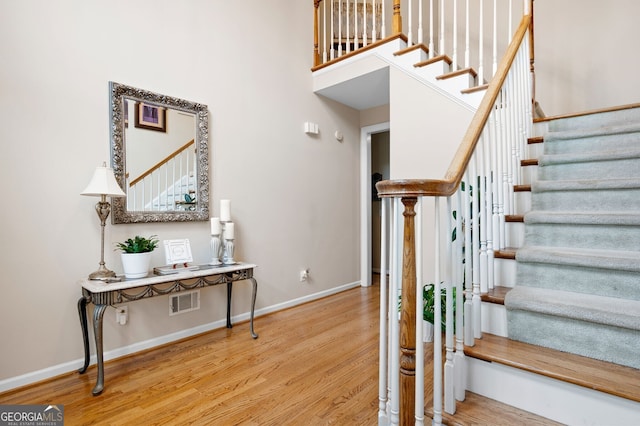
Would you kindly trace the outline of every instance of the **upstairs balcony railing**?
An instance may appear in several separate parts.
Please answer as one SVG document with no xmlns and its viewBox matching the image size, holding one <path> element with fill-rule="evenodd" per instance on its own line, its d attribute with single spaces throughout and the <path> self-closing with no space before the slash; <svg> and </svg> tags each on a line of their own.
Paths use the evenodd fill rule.
<svg viewBox="0 0 640 426">
<path fill-rule="evenodd" d="M 494 251 L 505 248 L 505 215 L 514 214 L 515 205 L 513 187 L 522 182 L 518 166 L 532 127 L 532 89 L 530 69 L 530 16 L 525 14 L 498 66 L 485 95 L 444 177 L 439 179 L 391 180 L 377 183 L 378 195 L 383 198 L 381 237 L 381 271 L 389 270 L 389 284 L 385 274 L 381 275 L 379 425 L 424 425 L 424 348 L 422 344 L 422 293 L 426 275 L 433 279 L 436 297 L 435 312 L 433 391 L 433 424 L 441 424 L 443 413 L 455 414 L 457 401 L 464 400 L 466 387 L 464 345 L 474 345 L 474 339 L 481 337 L 481 293 L 486 292 L 495 285 Z M 433 270 L 426 271 L 422 264 L 428 262 L 423 247 L 428 244 L 434 248 Z M 445 296 L 445 316 L 438 300 L 443 289 Z M 444 361 L 442 339 L 440 323 L 444 323 Z M 433 240 L 425 241 L 427 235 L 433 235 Z M 385 234 L 389 222 L 390 236 Z M 398 313 L 398 302 L 400 294 L 401 306 Z M 426 212 L 425 205 L 434 206 Z"/>
<path fill-rule="evenodd" d="M 408 47 L 419 43 L 428 49 L 429 59 L 445 54 L 451 61 L 451 71 L 473 68 L 477 73 L 478 85 L 488 83 L 496 72 L 498 64 L 513 36 L 514 27 L 524 15 L 532 15 L 533 0 L 406 0 L 402 2 L 398 0 L 314 0 L 314 38 L 313 57 L 314 69 L 327 65 L 347 55 L 355 54 L 358 50 L 369 47 L 399 33 L 406 35 Z M 533 28 L 531 20 L 529 33 L 530 65 L 533 75 Z"/>
</svg>

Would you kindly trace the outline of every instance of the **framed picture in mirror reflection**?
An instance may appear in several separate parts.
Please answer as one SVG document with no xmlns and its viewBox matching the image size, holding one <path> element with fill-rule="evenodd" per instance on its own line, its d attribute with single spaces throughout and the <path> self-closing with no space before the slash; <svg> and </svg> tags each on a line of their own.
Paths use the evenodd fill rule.
<svg viewBox="0 0 640 426">
<path fill-rule="evenodd" d="M 166 108 L 142 102 L 135 102 L 135 127 L 162 132 L 166 132 Z"/>
</svg>

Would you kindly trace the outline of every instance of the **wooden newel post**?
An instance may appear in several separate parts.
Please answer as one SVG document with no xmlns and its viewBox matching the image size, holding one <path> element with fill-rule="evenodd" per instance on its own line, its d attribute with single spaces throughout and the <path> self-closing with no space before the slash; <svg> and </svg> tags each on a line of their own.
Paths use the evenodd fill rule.
<svg viewBox="0 0 640 426">
<path fill-rule="evenodd" d="M 313 15 L 314 23 L 314 49 L 313 58 L 314 66 L 320 65 L 319 41 L 319 30 L 318 26 L 319 16 L 319 5 L 321 0 L 314 0 L 314 17 Z"/>
<path fill-rule="evenodd" d="M 416 357 L 416 264 L 415 241 L 415 212 L 414 207 L 418 198 L 401 198 L 405 209 L 403 213 L 404 221 L 402 288 L 400 325 L 400 410 L 400 425 L 411 425 L 415 423 L 415 379 Z"/>
<path fill-rule="evenodd" d="M 401 5 L 401 0 L 393 0 L 393 8 L 392 29 L 394 34 L 402 33 L 402 28 Z"/>
</svg>

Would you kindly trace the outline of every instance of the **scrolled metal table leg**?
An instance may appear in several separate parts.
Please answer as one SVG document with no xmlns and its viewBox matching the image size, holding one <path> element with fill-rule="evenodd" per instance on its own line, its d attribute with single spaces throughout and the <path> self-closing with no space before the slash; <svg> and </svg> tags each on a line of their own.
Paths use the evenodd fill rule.
<svg viewBox="0 0 640 426">
<path fill-rule="evenodd" d="M 81 374 L 85 373 L 89 365 L 90 359 L 88 329 L 86 310 L 88 300 L 84 296 L 79 299 L 77 304 L 79 316 L 82 332 L 84 348 L 84 366 L 77 371 Z"/>
<path fill-rule="evenodd" d="M 251 335 L 254 339 L 258 339 L 258 335 L 254 330 L 254 317 L 255 305 L 257 293 L 257 282 L 255 278 L 252 277 L 249 279 L 253 282 L 252 299 L 250 317 L 250 325 Z"/>
<path fill-rule="evenodd" d="M 95 305 L 93 322 L 96 347 L 97 362 L 98 372 L 96 384 L 92 392 L 93 396 L 98 395 L 104 390 L 104 372 L 103 349 L 103 319 L 104 313 L 108 305 Z"/>
</svg>

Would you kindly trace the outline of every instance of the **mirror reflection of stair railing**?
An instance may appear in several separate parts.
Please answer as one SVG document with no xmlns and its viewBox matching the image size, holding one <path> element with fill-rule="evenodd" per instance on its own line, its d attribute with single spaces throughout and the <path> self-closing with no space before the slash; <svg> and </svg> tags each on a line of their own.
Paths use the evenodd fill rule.
<svg viewBox="0 0 640 426">
<path fill-rule="evenodd" d="M 197 207 L 197 201 L 196 197 L 197 185 L 195 174 L 197 160 L 195 150 L 195 144 L 193 139 L 152 167 L 140 176 L 128 183 L 127 208 L 131 211 L 195 211 Z"/>
</svg>

